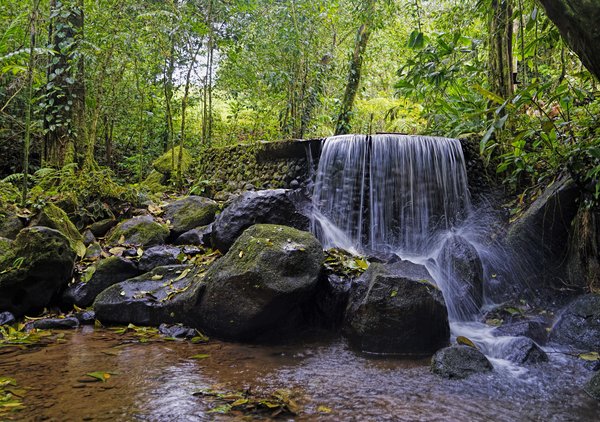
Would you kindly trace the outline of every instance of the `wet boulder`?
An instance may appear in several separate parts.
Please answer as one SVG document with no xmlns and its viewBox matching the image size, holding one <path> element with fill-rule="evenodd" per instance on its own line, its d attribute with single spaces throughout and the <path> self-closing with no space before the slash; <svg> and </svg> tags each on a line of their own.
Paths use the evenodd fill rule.
<svg viewBox="0 0 600 422">
<path fill-rule="evenodd" d="M 196 330 L 192 328 L 184 326 L 181 324 L 161 324 L 159 328 L 159 333 L 165 337 L 174 338 L 185 338 L 189 339 L 197 336 Z"/>
<path fill-rule="evenodd" d="M 98 294 L 112 285 L 136 276 L 140 273 L 136 264 L 130 260 L 115 256 L 97 262 L 88 268 L 84 273 L 81 282 L 69 286 L 62 295 L 62 299 L 67 303 L 71 303 L 83 308 L 90 306 L 93 302 Z"/>
<path fill-rule="evenodd" d="M 55 294 L 65 287 L 71 279 L 76 253 L 69 239 L 56 230 L 45 227 L 29 227 L 21 231 L 15 240 L 11 250 L 1 258 L 0 279 L 0 312 L 7 311 L 18 317 L 31 310 L 41 309 L 47 305 Z"/>
<path fill-rule="evenodd" d="M 24 227 L 22 222 L 20 218 L 13 212 L 8 210 L 3 209 L 0 215 L 0 237 L 6 238 L 14 240 L 20 231 Z"/>
<path fill-rule="evenodd" d="M 38 320 L 33 321 L 33 328 L 42 330 L 57 329 L 64 329 L 75 328 L 79 326 L 79 320 L 75 317 L 67 317 L 63 318 L 49 318 Z"/>
<path fill-rule="evenodd" d="M 98 295 L 93 305 L 96 317 L 101 323 L 146 325 L 155 326 L 165 323 L 169 324 L 180 323 L 188 324 L 191 311 L 204 290 L 206 273 L 191 265 L 171 265 L 154 268 L 152 271 L 113 285 Z"/>
<path fill-rule="evenodd" d="M 485 355 L 475 348 L 470 346 L 462 345 L 461 346 L 447 347 L 436 352 L 431 361 L 431 372 L 439 377 L 449 379 L 463 379 L 475 374 L 481 374 L 493 371 L 493 367 Z"/>
<path fill-rule="evenodd" d="M 95 237 L 89 229 L 85 231 L 83 235 L 83 242 L 86 247 L 90 246 L 91 244 L 96 243 L 96 239 Z"/>
<path fill-rule="evenodd" d="M 596 351 L 600 350 L 600 294 L 589 294 L 579 298 L 574 301 L 565 309 L 552 330 L 551 339 L 556 342 L 565 345 L 588 351 Z"/>
<path fill-rule="evenodd" d="M 90 232 L 96 237 L 104 237 L 109 230 L 118 224 L 117 220 L 113 219 L 105 219 L 94 223 L 89 227 Z"/>
<path fill-rule="evenodd" d="M 108 241 L 111 244 L 117 244 L 123 235 L 123 244 L 138 244 L 144 246 L 148 246 L 160 244 L 164 244 L 167 237 L 171 234 L 166 224 L 157 222 L 150 216 L 146 215 L 132 218 L 124 221 L 117 225 L 110 234 Z"/>
<path fill-rule="evenodd" d="M 378 353 L 390 353 L 402 355 L 417 356 L 431 355 L 441 348 L 448 345 L 450 338 L 448 315 L 442 293 L 433 284 L 394 273 L 384 265 L 373 263 L 363 275 L 353 282 L 347 311 L 344 320 L 342 330 L 353 346 L 363 351 Z M 408 269 L 417 270 L 408 264 L 404 264 Z M 425 270 L 423 266 L 419 271 Z"/>
<path fill-rule="evenodd" d="M 210 248 L 211 246 L 212 227 L 212 223 L 206 226 L 202 226 L 188 231 L 182 234 L 176 239 L 175 244 L 178 245 L 189 245 L 204 246 Z"/>
<path fill-rule="evenodd" d="M 547 355 L 535 342 L 528 338 L 521 337 L 514 340 L 511 344 L 506 359 L 517 364 L 534 364 L 548 361 L 549 360 Z"/>
<path fill-rule="evenodd" d="M 311 304 L 324 257 L 321 244 L 312 234 L 284 226 L 257 224 L 246 230 L 233 245 L 228 253 L 211 267 L 206 275 L 207 287 L 198 308 L 199 325 L 203 331 L 212 336 L 226 340 L 241 341 L 253 341 L 264 338 L 272 338 L 289 332 L 304 322 L 306 308 Z"/>
<path fill-rule="evenodd" d="M 315 299 L 315 324 L 327 329 L 336 330 L 340 328 L 342 324 L 344 315 L 348 301 L 351 284 L 351 278 L 343 278 L 335 274 L 323 274 L 319 279 Z"/>
<path fill-rule="evenodd" d="M 150 271 L 154 268 L 161 266 L 179 264 L 180 262 L 176 259 L 181 252 L 181 248 L 171 246 L 161 245 L 159 246 L 155 246 L 146 250 L 140 258 L 138 266 L 140 273 L 144 273 Z"/>
<path fill-rule="evenodd" d="M 437 259 L 446 291 L 453 293 L 446 295 L 446 299 L 450 314 L 460 320 L 467 320 L 478 313 L 483 303 L 483 265 L 475 247 L 461 236 L 454 235 L 443 244 Z"/>
<path fill-rule="evenodd" d="M 584 387 L 584 391 L 593 398 L 600 401 L 600 371 L 597 371 L 588 381 Z"/>
<path fill-rule="evenodd" d="M 102 248 L 100 244 L 96 242 L 88 246 L 84 257 L 86 259 L 92 259 L 101 256 L 102 252 Z"/>
<path fill-rule="evenodd" d="M 310 222 L 308 215 L 305 211 L 304 202 L 301 196 L 293 191 L 282 189 L 272 189 L 274 190 L 247 191 L 235 199 L 215 220 L 212 231 L 212 240 L 213 248 L 217 249 L 223 253 L 227 252 L 236 239 L 249 227 L 255 224 L 272 224 L 289 226 L 299 230 L 308 230 Z"/>
<path fill-rule="evenodd" d="M 16 320 L 13 314 L 9 312 L 0 312 L 0 326 L 5 325 L 11 325 L 16 322 Z"/>
<path fill-rule="evenodd" d="M 510 322 L 512 321 L 502 323 L 493 333 L 499 336 L 510 336 L 514 337 L 523 336 L 528 338 L 543 346 L 547 343 L 549 323 L 544 320 L 529 320 L 527 321 L 520 321 Z"/>
<path fill-rule="evenodd" d="M 188 231 L 197 227 L 207 225 L 213 222 L 215 217 L 215 213 L 219 210 L 218 204 L 214 201 L 208 198 L 197 196 L 189 196 L 166 205 L 162 208 L 165 210 L 164 218 L 169 221 L 172 226 L 172 235 L 175 238 Z"/>
</svg>

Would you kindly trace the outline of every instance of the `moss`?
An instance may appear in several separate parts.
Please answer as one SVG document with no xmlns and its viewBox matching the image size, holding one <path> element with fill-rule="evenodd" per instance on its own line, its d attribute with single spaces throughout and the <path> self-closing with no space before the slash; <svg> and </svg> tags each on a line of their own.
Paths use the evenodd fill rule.
<svg viewBox="0 0 600 422">
<path fill-rule="evenodd" d="M 14 212 L 0 208 L 0 237 L 4 237 L 14 239 L 23 227 L 23 225 L 20 219 Z"/>
<path fill-rule="evenodd" d="M 78 242 L 83 242 L 83 237 L 76 228 L 74 224 L 70 221 L 67 215 L 63 210 L 51 203 L 49 203 L 43 208 L 36 225 L 48 227 L 57 230 L 62 234 L 69 239 L 73 247 Z"/>
<path fill-rule="evenodd" d="M 12 252 L 12 248 L 13 242 L 12 240 L 6 238 L 0 237 L 0 271 L 7 268 L 12 265 L 15 258 Z"/>
<path fill-rule="evenodd" d="M 192 202 L 187 202 L 178 213 L 176 220 L 179 226 L 183 227 L 187 231 L 199 226 L 210 224 L 214 219 L 215 213 L 219 210 L 218 204 L 208 204 L 201 208 L 196 208 Z"/>
<path fill-rule="evenodd" d="M 153 164 L 154 169 L 160 173 L 167 175 L 171 173 L 172 170 L 177 171 L 177 168 L 179 159 L 180 145 L 174 148 L 175 152 L 174 163 L 176 168 L 172 169 L 172 155 L 173 149 L 168 151 L 156 160 Z M 184 147 L 182 156 L 183 158 L 181 167 L 183 171 L 187 171 L 193 163 L 193 159 Z"/>
<path fill-rule="evenodd" d="M 149 191 L 153 193 L 160 193 L 166 191 L 166 186 L 163 185 L 168 181 L 168 177 L 164 174 L 155 170 L 154 169 L 142 183 L 142 186 L 146 188 Z"/>
<path fill-rule="evenodd" d="M 123 235 L 125 244 L 138 244 L 145 245 L 162 244 L 170 232 L 166 224 L 154 222 L 151 216 L 143 216 L 133 218 L 120 223 L 114 230 L 108 239 L 109 243 L 117 243 Z"/>
</svg>

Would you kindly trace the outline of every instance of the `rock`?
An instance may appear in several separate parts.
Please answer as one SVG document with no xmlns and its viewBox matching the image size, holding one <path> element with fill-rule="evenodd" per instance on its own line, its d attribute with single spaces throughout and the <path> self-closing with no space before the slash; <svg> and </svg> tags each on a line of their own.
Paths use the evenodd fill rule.
<svg viewBox="0 0 600 422">
<path fill-rule="evenodd" d="M 76 253 L 68 239 L 58 231 L 45 227 L 29 227 L 21 231 L 14 242 L 12 250 L 6 254 L 8 262 L 12 265 L 16 259 L 22 259 L 20 266 L 0 274 L 0 311 L 8 311 L 18 317 L 31 310 L 37 310 L 46 306 L 57 292 L 66 286 L 71 279 Z M 0 271 L 7 268 L 3 267 Z"/>
<path fill-rule="evenodd" d="M 593 398 L 597 400 L 600 400 L 600 371 L 598 372 L 597 372 L 589 379 L 584 388 L 584 391 Z"/>
<path fill-rule="evenodd" d="M 545 345 L 548 340 L 548 333 L 547 329 L 549 326 L 547 322 L 537 321 L 520 321 L 518 322 L 510 323 L 505 322 L 494 331 L 494 334 L 501 336 L 508 336 L 515 337 L 522 336 L 527 337 L 541 345 Z"/>
<path fill-rule="evenodd" d="M 90 232 L 96 237 L 104 237 L 108 231 L 112 228 L 118 224 L 117 220 L 113 219 L 105 219 L 92 224 L 89 228 Z"/>
<path fill-rule="evenodd" d="M 83 275 L 83 281 L 70 286 L 65 291 L 62 296 L 63 301 L 67 303 L 71 303 L 83 308 L 90 306 L 98 294 L 109 287 L 120 282 L 137 276 L 140 272 L 136 264 L 130 260 L 115 256 L 97 262 L 88 268 Z"/>
<path fill-rule="evenodd" d="M 14 241 L 7 238 L 0 237 L 0 257 L 6 256 L 10 253 Z M 0 262 L 4 261 L 0 258 Z"/>
<path fill-rule="evenodd" d="M 99 243 L 95 242 L 90 245 L 89 246 L 86 251 L 84 258 L 87 259 L 95 258 L 100 256 L 102 252 L 102 248 Z"/>
<path fill-rule="evenodd" d="M 569 346 L 588 351 L 596 351 L 600 350 L 600 294 L 589 294 L 579 298 L 574 301 L 566 308 L 553 328 L 551 335 L 551 340 Z"/>
<path fill-rule="evenodd" d="M 33 321 L 33 328 L 38 329 L 44 330 L 53 329 L 62 329 L 75 328 L 79 326 L 79 320 L 74 317 L 67 317 L 65 318 L 52 318 L 37 320 Z"/>
<path fill-rule="evenodd" d="M 0 326 L 5 325 L 11 325 L 16 322 L 16 320 L 13 314 L 9 312 L 1 312 L 0 315 Z"/>
<path fill-rule="evenodd" d="M 342 278 L 334 274 L 320 276 L 317 288 L 315 299 L 316 324 L 330 330 L 336 330 L 340 328 L 342 324 L 346 307 L 348 303 L 349 293 L 351 285 L 351 279 L 347 278 Z"/>
<path fill-rule="evenodd" d="M 161 266 L 179 264 L 177 257 L 181 252 L 181 248 L 170 246 L 161 246 L 163 245 L 150 248 L 145 251 L 139 261 L 138 267 L 141 274 L 150 271 L 154 268 Z"/>
<path fill-rule="evenodd" d="M 78 320 L 80 325 L 93 325 L 95 322 L 95 311 L 86 310 L 74 313 L 74 317 Z"/>
<path fill-rule="evenodd" d="M 392 353 L 402 355 L 420 356 L 431 355 L 449 343 L 450 335 L 448 316 L 442 293 L 434 285 L 401 275 L 394 275 L 385 265 L 373 263 L 366 272 L 353 283 L 350 294 L 349 304 L 343 323 L 342 332 L 349 340 L 351 345 L 363 351 L 378 353 Z"/>
<path fill-rule="evenodd" d="M 219 210 L 218 204 L 214 201 L 208 198 L 197 196 L 190 196 L 173 202 L 163 207 L 165 211 L 164 219 L 169 220 L 172 227 L 172 232 L 175 238 L 188 231 L 194 228 L 207 225 L 213 222 L 215 217 L 215 213 Z"/>
<path fill-rule="evenodd" d="M 172 166 L 172 155 L 173 149 L 171 149 L 164 154 L 155 161 L 152 165 L 156 171 L 165 175 L 171 175 L 172 170 L 173 171 L 177 172 L 179 160 L 179 156 L 181 149 L 180 145 L 174 148 L 175 153 L 174 160 L 174 169 Z M 181 168 L 182 172 L 186 172 L 193 163 L 193 159 L 186 149 L 184 147 L 183 151 Z"/>
<path fill-rule="evenodd" d="M 0 237 L 6 238 L 14 240 L 18 234 L 23 228 L 24 226 L 20 219 L 14 212 L 7 210 L 3 209 L 0 215 Z"/>
<path fill-rule="evenodd" d="M 475 348 L 468 346 L 456 346 L 454 347 L 447 347 L 440 350 L 432 357 L 431 370 L 433 374 L 443 378 L 452 379 L 464 379 L 471 375 L 482 373 L 487 373 L 492 371 L 493 367 L 484 354 Z"/>
<path fill-rule="evenodd" d="M 95 237 L 89 229 L 85 231 L 83 235 L 83 242 L 86 247 L 87 247 L 96 242 L 96 238 Z"/>
<path fill-rule="evenodd" d="M 168 176 L 155 170 L 152 170 L 146 179 L 142 182 L 142 186 L 152 193 L 159 193 L 163 192 L 168 188 L 164 185 L 168 182 Z"/>
<path fill-rule="evenodd" d="M 305 318 L 305 310 L 313 299 L 324 256 L 320 242 L 310 233 L 283 226 L 260 224 L 251 227 L 242 234 L 233 245 L 228 254 L 215 263 L 206 274 L 207 288 L 198 308 L 199 325 L 203 332 L 221 339 L 237 341 L 254 341 L 260 338 L 271 338 L 288 333 L 303 323 Z"/>
<path fill-rule="evenodd" d="M 521 337 L 514 340 L 510 345 L 510 349 L 508 354 L 505 358 L 508 360 L 518 364 L 534 364 L 548 361 L 549 360 L 547 355 L 535 342 L 528 338 Z"/>
<path fill-rule="evenodd" d="M 210 248 L 211 246 L 212 226 L 212 222 L 210 225 L 204 226 L 199 227 L 186 232 L 181 235 L 176 239 L 175 244 L 178 245 L 189 245 L 204 246 Z"/>
<path fill-rule="evenodd" d="M 254 224 L 275 224 L 284 225 L 301 230 L 308 230 L 310 219 L 299 207 L 299 196 L 293 196 L 292 191 L 281 189 L 267 190 L 253 192 L 249 191 L 243 193 L 237 198 L 218 216 L 213 224 L 212 240 L 213 248 L 217 249 L 223 253 L 227 252 L 236 239 L 241 235 L 243 231 Z"/>
<path fill-rule="evenodd" d="M 139 244 L 143 246 L 148 246 L 152 245 L 163 244 L 170 233 L 169 229 L 167 228 L 166 224 L 155 222 L 151 216 L 146 215 L 132 218 L 124 221 L 117 225 L 108 238 L 109 244 L 116 244 L 123 235 L 124 237 L 123 244 Z"/>
<path fill-rule="evenodd" d="M 166 337 L 175 338 L 186 338 L 188 339 L 197 336 L 195 329 L 183 326 L 182 324 L 177 324 L 171 325 L 165 324 L 161 324 L 159 328 L 159 333 Z"/>
<path fill-rule="evenodd" d="M 152 271 L 114 285 L 105 290 L 97 296 L 93 306 L 97 319 L 106 324 L 130 323 L 143 326 L 158 326 L 163 323 L 173 324 L 179 322 L 194 326 L 188 323 L 194 307 L 205 288 L 205 272 L 199 272 L 199 268 L 195 268 L 191 265 L 172 265 L 154 268 Z"/>
<path fill-rule="evenodd" d="M 478 314 L 483 302 L 483 265 L 476 249 L 462 236 L 454 235 L 443 244 L 437 259 L 440 270 L 440 283 L 443 290 L 450 316 L 461 321 L 470 320 L 472 316 Z"/>
<path fill-rule="evenodd" d="M 556 182 L 548 187 L 533 203 L 510 227 L 506 236 L 506 243 L 518 259 L 519 267 L 526 272 L 523 277 L 527 279 L 528 285 L 537 290 L 542 289 L 553 289 L 550 296 L 557 296 L 553 293 L 557 288 L 562 289 L 567 279 L 566 264 L 569 253 L 569 238 L 572 228 L 571 222 L 575 218 L 580 204 L 577 201 L 581 194 L 579 189 L 571 179 L 563 179 Z M 586 280 L 570 280 L 571 285 L 586 286 Z"/>
<path fill-rule="evenodd" d="M 83 238 L 75 226 L 69 219 L 67 215 L 63 210 L 51 203 L 47 203 L 44 207 L 41 212 L 32 219 L 28 227 L 39 226 L 48 227 L 59 231 L 72 242 L 74 248 L 77 242 L 83 242 Z"/>
</svg>

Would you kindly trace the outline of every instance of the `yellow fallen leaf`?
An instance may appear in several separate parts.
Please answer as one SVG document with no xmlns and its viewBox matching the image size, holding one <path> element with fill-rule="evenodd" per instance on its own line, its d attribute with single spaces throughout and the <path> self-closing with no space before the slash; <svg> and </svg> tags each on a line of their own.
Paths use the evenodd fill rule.
<svg viewBox="0 0 600 422">
<path fill-rule="evenodd" d="M 124 235 L 121 235 L 118 241 L 118 243 L 119 245 L 124 243 L 125 239 Z"/>
<path fill-rule="evenodd" d="M 236 401 L 232 403 L 232 407 L 237 406 L 239 406 L 248 403 L 248 399 L 239 399 L 241 400 L 236 400 Z"/>
<path fill-rule="evenodd" d="M 600 360 L 600 355 L 596 352 L 589 352 L 591 353 L 579 354 L 578 357 L 585 360 L 593 361 L 596 360 Z"/>
<path fill-rule="evenodd" d="M 190 271 L 189 267 L 188 269 L 186 269 L 173 281 L 177 281 L 182 279 L 187 276 L 187 275 Z"/>
<path fill-rule="evenodd" d="M 458 336 L 456 340 L 458 344 L 466 345 L 472 347 L 477 348 L 477 346 L 469 339 L 463 336 Z"/>
<path fill-rule="evenodd" d="M 327 413 L 329 413 L 333 410 L 327 407 L 322 405 L 320 406 L 318 406 L 317 409 L 318 412 Z"/>
<path fill-rule="evenodd" d="M 239 256 L 239 258 L 242 258 L 243 254 L 243 251 L 240 251 Z"/>
<path fill-rule="evenodd" d="M 158 280 L 162 279 L 163 275 L 157 274 L 155 275 L 154 275 L 150 278 L 153 280 Z"/>
</svg>

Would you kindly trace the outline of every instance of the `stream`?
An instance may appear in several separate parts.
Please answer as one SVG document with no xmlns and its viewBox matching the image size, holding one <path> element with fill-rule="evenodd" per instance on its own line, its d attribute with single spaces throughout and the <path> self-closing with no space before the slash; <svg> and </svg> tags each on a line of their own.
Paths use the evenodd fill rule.
<svg viewBox="0 0 600 422">
<path fill-rule="evenodd" d="M 197 344 L 184 341 L 170 341 L 157 336 L 141 343 L 135 333 L 116 334 L 113 330 L 88 327 L 68 331 L 55 330 L 54 334 L 63 332 L 65 336 L 23 349 L 13 347 L 0 349 L 0 376 L 15 378 L 20 386 L 33 388 L 22 399 L 26 408 L 11 417 L 20 421 L 202 421 L 209 420 L 376 421 L 600 421 L 600 403 L 586 395 L 582 387 L 593 372 L 584 368 L 582 361 L 568 358 L 561 354 L 550 353 L 551 362 L 527 366 L 518 371 L 497 370 L 488 375 L 477 375 L 461 381 L 439 379 L 429 372 L 429 359 L 410 361 L 365 354 L 351 350 L 342 338 L 332 333 L 312 332 L 280 344 L 262 345 L 232 343 L 213 340 Z M 291 389 L 301 410 L 295 415 L 231 411 L 226 414 L 210 413 L 221 404 L 195 392 L 207 388 L 234 391 L 252 390 L 252 394 L 268 395 L 279 389 Z M 85 374 L 98 371 L 118 371 L 103 383 Z M 189 358 L 199 354 L 211 355 L 202 359 Z"/>
</svg>

